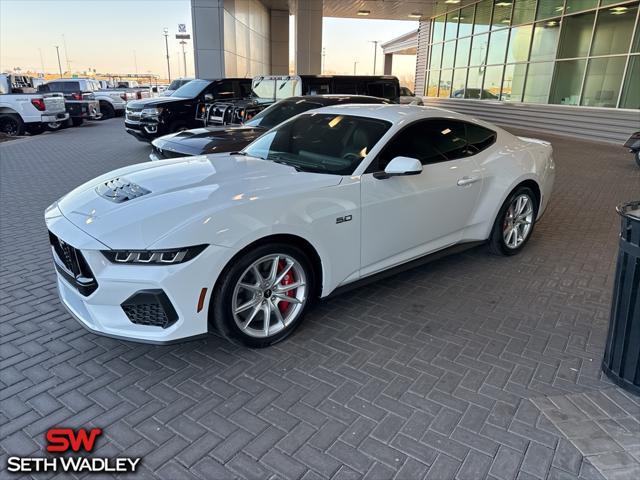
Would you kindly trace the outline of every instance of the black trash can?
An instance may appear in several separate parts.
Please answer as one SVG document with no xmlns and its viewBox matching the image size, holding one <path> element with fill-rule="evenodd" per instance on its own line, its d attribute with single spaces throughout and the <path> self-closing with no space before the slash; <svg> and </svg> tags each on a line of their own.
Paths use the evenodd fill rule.
<svg viewBox="0 0 640 480">
<path fill-rule="evenodd" d="M 602 366 L 604 372 L 618 385 L 626 390 L 640 395 L 640 201 L 618 205 L 617 210 L 621 217 L 621 228 L 619 250 L 613 296 L 610 322 Z"/>
</svg>

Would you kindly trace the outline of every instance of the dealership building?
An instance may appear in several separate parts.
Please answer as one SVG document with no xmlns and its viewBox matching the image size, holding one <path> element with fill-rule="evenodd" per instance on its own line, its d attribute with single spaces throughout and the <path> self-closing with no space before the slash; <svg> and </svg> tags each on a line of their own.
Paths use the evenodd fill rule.
<svg viewBox="0 0 640 480">
<path fill-rule="evenodd" d="M 199 77 L 242 76 L 289 73 L 290 44 L 295 72 L 301 74 L 320 74 L 322 50 L 322 17 L 373 19 L 419 20 L 419 29 L 383 45 L 386 73 L 392 73 L 393 54 L 416 54 L 416 94 L 425 96 L 426 103 L 468 113 L 500 124 L 619 143 L 634 129 L 640 129 L 640 42 L 638 1 L 598 0 L 444 0 L 438 1 L 344 0 L 191 0 L 196 71 Z M 290 20 L 294 37 L 290 42 Z"/>
</svg>

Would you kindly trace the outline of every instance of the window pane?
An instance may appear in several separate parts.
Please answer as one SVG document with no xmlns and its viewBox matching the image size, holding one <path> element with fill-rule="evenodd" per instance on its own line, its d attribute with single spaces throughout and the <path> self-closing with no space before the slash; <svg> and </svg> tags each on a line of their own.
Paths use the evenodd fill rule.
<svg viewBox="0 0 640 480">
<path fill-rule="evenodd" d="M 432 42 L 436 42 L 444 40 L 445 18 L 444 14 L 434 19 L 433 25 L 433 29 Z"/>
<path fill-rule="evenodd" d="M 433 97 L 437 97 L 438 93 L 438 89 L 440 70 L 435 70 L 430 72 L 426 92 L 426 96 Z"/>
<path fill-rule="evenodd" d="M 479 99 L 481 91 L 484 74 L 484 67 L 477 67 L 473 68 L 469 68 L 468 74 L 467 85 L 465 91 L 460 94 L 459 98 L 472 98 Z"/>
<path fill-rule="evenodd" d="M 487 32 L 490 27 L 492 8 L 492 0 L 484 0 L 476 5 L 476 11 L 475 18 L 474 33 L 478 33 Z"/>
<path fill-rule="evenodd" d="M 444 43 L 442 62 L 442 68 L 449 68 L 453 67 L 454 63 L 455 50 L 456 46 L 456 40 Z"/>
<path fill-rule="evenodd" d="M 516 0 L 514 7 L 512 20 L 512 24 L 515 25 L 530 22 L 534 20 L 537 0 Z"/>
<path fill-rule="evenodd" d="M 446 18 L 445 35 L 445 40 L 451 40 L 457 38 L 458 23 L 459 15 L 459 11 L 455 11 L 449 13 Z"/>
<path fill-rule="evenodd" d="M 443 43 L 439 43 L 433 45 L 431 49 L 430 68 L 433 69 L 439 69 L 441 66 L 442 49 Z"/>
<path fill-rule="evenodd" d="M 640 21 L 636 26 L 633 43 L 631 50 L 631 52 L 636 53 L 640 53 Z"/>
<path fill-rule="evenodd" d="M 533 40 L 531 50 L 531 55 L 530 60 L 533 61 L 550 60 L 555 59 L 558 36 L 560 28 L 560 20 L 554 20 L 537 23 L 534 28 Z"/>
<path fill-rule="evenodd" d="M 554 62 L 545 62 L 543 63 L 534 63 L 529 65 L 524 98 L 524 102 L 531 103 L 547 103 L 553 70 Z"/>
<path fill-rule="evenodd" d="M 608 58 L 598 58 L 589 60 L 581 105 L 587 106 L 606 107 L 615 107 L 620 89 L 622 76 L 626 61 L 626 57 L 610 57 Z"/>
<path fill-rule="evenodd" d="M 564 9 L 564 0 L 540 0 L 538 3 L 538 9 L 536 19 L 543 19 L 557 16 L 561 15 Z"/>
<path fill-rule="evenodd" d="M 507 51 L 507 63 L 526 61 L 528 60 L 529 50 L 531 38 L 531 34 L 533 29 L 533 25 L 525 25 L 523 26 L 515 27 L 511 29 L 510 39 Z"/>
<path fill-rule="evenodd" d="M 485 73 L 483 90 L 481 94 L 481 99 L 498 99 L 500 94 L 500 90 L 502 82 L 503 65 L 487 67 Z"/>
<path fill-rule="evenodd" d="M 527 64 L 523 63 L 519 64 L 506 65 L 504 74 L 501 97 L 501 100 L 507 101 L 518 102 L 522 101 L 522 97 L 523 93 L 527 67 Z"/>
<path fill-rule="evenodd" d="M 615 7 L 600 11 L 598 17 L 595 30 L 591 54 L 593 56 L 614 54 L 627 53 L 629 48 L 637 11 L 637 5 L 626 7 Z"/>
<path fill-rule="evenodd" d="M 508 39 L 509 29 L 502 29 L 504 30 L 495 31 L 491 33 L 487 60 L 487 64 L 503 64 L 505 60 L 505 55 Z"/>
<path fill-rule="evenodd" d="M 492 29 L 497 29 L 511 25 L 511 20 L 512 6 L 513 2 L 509 1 L 497 1 L 494 5 L 493 15 L 492 22 Z"/>
<path fill-rule="evenodd" d="M 496 135 L 494 131 L 488 129 L 478 125 L 470 123 L 466 123 L 466 138 L 468 146 L 473 148 L 471 151 L 476 153 L 489 147 L 496 141 Z"/>
<path fill-rule="evenodd" d="M 579 105 L 580 91 L 585 68 L 586 64 L 586 60 L 582 60 L 576 60 L 557 62 L 555 70 L 549 103 L 555 104 L 574 105 Z"/>
<path fill-rule="evenodd" d="M 471 5 L 461 9 L 459 17 L 459 31 L 458 36 L 460 37 L 467 36 L 472 34 L 474 17 L 475 5 Z"/>
<path fill-rule="evenodd" d="M 456 97 L 456 92 L 464 91 L 466 83 L 467 68 L 459 68 L 454 70 L 452 85 L 451 92 L 451 97 Z"/>
<path fill-rule="evenodd" d="M 471 37 L 460 39 L 457 43 L 457 48 L 455 62 L 455 67 L 465 67 L 468 65 L 469 53 L 470 53 Z"/>
<path fill-rule="evenodd" d="M 640 81 L 637 80 L 640 78 L 640 56 L 631 56 L 629 59 L 629 63 L 622 94 L 620 108 L 640 109 Z"/>
<path fill-rule="evenodd" d="M 595 12 L 570 16 L 564 19 L 558 52 L 558 58 L 571 58 L 588 56 L 595 17 Z"/>
<path fill-rule="evenodd" d="M 438 97 L 445 98 L 450 96 L 451 88 L 452 75 L 453 71 L 451 70 L 442 70 L 439 83 L 439 88 Z"/>
<path fill-rule="evenodd" d="M 598 0 L 566 0 L 566 13 L 572 13 L 593 8 L 596 8 L 598 4 Z"/>
<path fill-rule="evenodd" d="M 481 65 L 485 64 L 487 52 L 488 42 L 489 37 L 487 33 L 483 35 L 473 37 L 472 42 L 471 54 L 470 58 L 469 65 Z"/>
</svg>

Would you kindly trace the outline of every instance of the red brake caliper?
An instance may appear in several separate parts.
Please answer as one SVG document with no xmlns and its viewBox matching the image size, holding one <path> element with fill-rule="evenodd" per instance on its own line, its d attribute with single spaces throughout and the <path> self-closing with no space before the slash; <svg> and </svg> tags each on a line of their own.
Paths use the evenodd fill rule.
<svg viewBox="0 0 640 480">
<path fill-rule="evenodd" d="M 294 283 L 294 279 L 290 269 L 282 280 L 281 285 L 288 285 Z M 291 302 L 281 301 L 278 304 L 279 310 L 283 313 L 286 311 Z M 284 260 L 280 260 L 278 267 L 278 272 L 282 272 L 286 266 L 286 262 Z M 285 292 L 285 295 L 292 297 L 294 296 L 294 292 L 295 291 L 292 290 Z"/>
</svg>

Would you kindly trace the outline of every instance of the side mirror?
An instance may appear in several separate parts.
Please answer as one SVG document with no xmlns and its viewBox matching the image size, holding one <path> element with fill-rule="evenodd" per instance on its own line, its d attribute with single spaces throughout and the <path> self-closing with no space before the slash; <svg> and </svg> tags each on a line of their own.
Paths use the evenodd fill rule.
<svg viewBox="0 0 640 480">
<path fill-rule="evenodd" d="M 394 158 L 389 162 L 384 171 L 374 173 L 373 176 L 377 179 L 386 179 L 394 176 L 417 175 L 422 172 L 422 165 L 420 161 L 414 158 L 399 156 Z"/>
<path fill-rule="evenodd" d="M 214 99 L 214 98 L 213 94 L 209 93 L 208 93 L 204 95 L 204 101 L 208 102 L 212 102 Z"/>
</svg>

